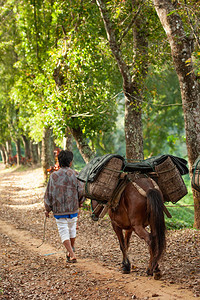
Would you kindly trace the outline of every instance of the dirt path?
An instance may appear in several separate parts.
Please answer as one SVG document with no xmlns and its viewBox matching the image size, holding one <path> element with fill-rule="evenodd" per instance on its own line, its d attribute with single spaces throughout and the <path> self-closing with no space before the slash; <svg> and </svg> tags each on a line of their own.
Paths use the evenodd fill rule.
<svg viewBox="0 0 200 300">
<path fill-rule="evenodd" d="M 184 231 L 172 233 L 169 239 L 170 243 L 167 256 L 161 266 L 164 270 L 162 281 L 156 281 L 148 277 L 144 277 L 148 254 L 144 248 L 144 244 L 135 237 L 131 245 L 130 257 L 133 262 L 131 253 L 134 253 L 134 260 L 131 274 L 126 275 L 120 273 L 120 267 L 121 255 L 118 245 L 107 218 L 97 223 L 92 222 L 87 211 L 82 211 L 79 229 L 76 244 L 76 250 L 78 258 L 78 263 L 74 265 L 65 263 L 65 254 L 60 242 L 53 217 L 46 221 L 46 239 L 42 246 L 44 221 L 42 199 L 44 188 L 42 184 L 42 169 L 32 169 L 24 172 L 5 170 L 0 170 L 0 200 L 1 204 L 0 219 L 0 242 L 1 246 L 0 255 L 1 262 L 0 281 L 0 299 L 110 299 L 190 299 L 199 299 L 200 272 L 199 253 L 200 240 L 198 231 Z M 180 251 L 180 239 L 184 234 L 186 239 L 191 240 L 187 247 L 188 254 L 193 257 L 187 260 L 184 251 L 182 257 L 178 259 L 176 253 Z M 185 250 L 186 246 L 184 243 L 181 248 Z M 170 261 L 172 254 L 176 255 Z M 173 268 L 172 261 L 175 266 L 175 273 Z M 180 263 L 174 262 L 174 258 Z M 182 273 L 182 279 L 179 278 Z"/>
</svg>

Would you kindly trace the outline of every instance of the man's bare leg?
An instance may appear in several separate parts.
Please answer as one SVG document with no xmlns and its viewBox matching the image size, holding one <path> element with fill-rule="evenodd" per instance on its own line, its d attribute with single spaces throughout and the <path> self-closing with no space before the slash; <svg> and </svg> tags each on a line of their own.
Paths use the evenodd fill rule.
<svg viewBox="0 0 200 300">
<path fill-rule="evenodd" d="M 74 252 L 74 250 L 75 238 L 70 238 L 71 244 L 71 246 Z"/>
<path fill-rule="evenodd" d="M 63 244 L 67 250 L 71 259 L 75 259 L 76 257 L 74 252 L 72 248 L 72 245 L 70 240 L 65 240 L 63 243 Z"/>
</svg>

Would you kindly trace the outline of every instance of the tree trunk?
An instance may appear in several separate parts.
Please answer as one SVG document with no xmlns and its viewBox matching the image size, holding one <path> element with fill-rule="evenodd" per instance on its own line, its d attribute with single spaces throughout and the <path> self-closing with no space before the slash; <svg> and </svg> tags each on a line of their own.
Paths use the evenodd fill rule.
<svg viewBox="0 0 200 300">
<path fill-rule="evenodd" d="M 93 158 L 95 154 L 88 145 L 87 141 L 83 136 L 82 132 L 80 128 L 76 129 L 72 128 L 71 131 L 73 136 L 75 140 L 80 153 L 82 156 L 85 162 L 87 163 Z"/>
<path fill-rule="evenodd" d="M 141 108 L 142 98 L 141 93 L 142 87 L 147 71 L 147 58 L 148 46 L 146 36 L 148 33 L 145 24 L 146 17 L 143 20 L 139 14 L 135 14 L 130 25 L 130 28 L 133 32 L 133 55 L 134 59 L 133 64 L 136 63 L 140 66 L 140 70 L 134 73 L 130 71 L 132 68 L 126 64 L 125 60 L 122 56 L 121 46 L 122 40 L 127 32 L 125 30 L 120 40 L 117 40 L 115 33 L 115 29 L 104 1 L 100 0 L 96 0 L 98 6 L 101 13 L 111 50 L 118 65 L 118 67 L 123 79 L 123 90 L 125 97 L 125 128 L 126 150 L 126 156 L 128 161 L 143 159 L 143 146 L 142 121 L 141 117 L 142 115 Z M 142 1 L 132 1 L 132 9 L 140 5 Z"/>
<path fill-rule="evenodd" d="M 8 156 L 8 160 L 10 156 L 11 159 L 12 155 L 12 149 L 11 140 L 7 141 L 6 142 L 6 155 Z"/>
<path fill-rule="evenodd" d="M 69 128 L 66 129 L 65 137 L 63 139 L 63 146 L 64 150 L 67 150 L 72 151 L 72 133 L 71 133 Z"/>
<path fill-rule="evenodd" d="M 141 97 L 134 91 L 134 87 L 133 89 L 129 89 L 128 87 L 124 85 L 123 90 L 124 90 L 125 100 L 125 115 L 124 120 L 125 126 L 124 131 L 125 129 L 126 149 L 126 157 L 128 162 L 132 162 L 135 160 L 142 160 L 143 158 L 143 141 L 142 120 L 142 115 L 141 108 L 138 108 L 138 110 L 133 109 L 133 104 L 138 105 L 134 100 L 132 95 L 134 95 L 135 94 L 137 99 Z"/>
<path fill-rule="evenodd" d="M 6 166 L 7 162 L 8 162 L 6 158 L 6 156 L 5 147 L 1 145 L 0 144 L 0 149 L 2 160 L 5 166 Z"/>
<path fill-rule="evenodd" d="M 41 163 L 42 155 L 42 142 L 41 140 L 38 144 L 38 155 L 39 163 Z"/>
<path fill-rule="evenodd" d="M 21 156 L 22 158 L 21 153 L 21 149 L 20 142 L 21 142 L 19 138 L 15 141 L 16 149 L 17 161 L 17 165 L 20 165 L 21 163 Z"/>
<path fill-rule="evenodd" d="M 6 165 L 10 163 L 11 163 L 11 156 L 7 155 L 9 154 L 7 150 L 7 147 L 3 145 L 2 144 L 2 149 L 5 155 L 5 161 Z"/>
<path fill-rule="evenodd" d="M 184 115 L 186 136 L 186 140 L 190 173 L 190 178 L 192 178 L 192 167 L 195 161 L 198 157 L 200 153 L 200 87 L 195 74 L 192 59 L 192 54 L 191 39 L 186 36 L 181 18 L 175 11 L 175 9 L 170 0 L 153 0 L 155 8 L 168 38 L 170 44 L 173 61 L 179 81 L 182 99 L 182 103 Z M 194 226 L 200 229 L 200 194 L 193 191 L 193 195 L 195 204 L 194 208 L 195 214 Z"/>
<path fill-rule="evenodd" d="M 42 147 L 42 164 L 44 176 L 44 181 L 47 182 L 48 178 L 48 174 L 47 169 L 55 164 L 54 155 L 54 151 L 53 134 L 52 129 L 48 127 L 49 128 L 44 128 L 43 132 Z"/>
<path fill-rule="evenodd" d="M 24 135 L 22 135 L 23 143 L 24 143 L 25 153 L 25 158 L 29 160 L 31 159 L 31 154 L 30 143 L 30 139 L 29 139 Z"/>
<path fill-rule="evenodd" d="M 31 150 L 32 162 L 34 165 L 38 163 L 39 161 L 38 155 L 39 157 L 38 152 L 38 144 L 31 142 L 30 147 L 31 145 Z"/>
</svg>

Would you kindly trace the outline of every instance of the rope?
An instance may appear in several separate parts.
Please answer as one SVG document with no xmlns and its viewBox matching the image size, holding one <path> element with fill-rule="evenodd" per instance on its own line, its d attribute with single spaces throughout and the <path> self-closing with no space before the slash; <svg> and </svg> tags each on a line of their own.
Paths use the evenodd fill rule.
<svg viewBox="0 0 200 300">
<path fill-rule="evenodd" d="M 136 189 L 143 197 L 147 197 L 147 195 L 145 191 L 137 184 L 135 183 L 137 182 L 130 181 L 132 184 Z"/>
<path fill-rule="evenodd" d="M 83 221 L 87 219 L 91 220 L 91 222 L 92 224 L 104 222 L 106 221 L 106 223 L 110 223 L 110 219 L 109 218 L 103 219 L 105 218 L 101 218 L 96 222 L 92 221 L 91 216 L 91 212 L 88 210 L 84 211 L 88 213 L 85 215 L 81 214 L 79 221 L 80 223 L 85 222 Z"/>
<path fill-rule="evenodd" d="M 45 233 L 46 223 L 47 217 L 45 216 L 44 224 L 43 231 L 43 239 L 42 243 L 38 246 L 36 247 L 38 248 L 42 246 L 45 241 Z"/>
<path fill-rule="evenodd" d="M 118 170 L 112 169 L 105 167 L 104 168 L 104 169 L 112 171 L 118 173 L 123 173 L 123 170 Z"/>
<path fill-rule="evenodd" d="M 182 207 L 194 207 L 194 205 L 180 205 L 174 206 L 176 205 L 169 206 L 171 205 L 166 205 L 166 207 L 173 207 L 177 208 Z"/>
</svg>

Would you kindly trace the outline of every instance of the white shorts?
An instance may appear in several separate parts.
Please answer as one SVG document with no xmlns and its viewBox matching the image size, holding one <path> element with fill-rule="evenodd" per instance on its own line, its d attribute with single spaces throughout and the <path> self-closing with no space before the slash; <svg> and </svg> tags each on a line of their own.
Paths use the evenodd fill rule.
<svg viewBox="0 0 200 300">
<path fill-rule="evenodd" d="M 61 238 L 62 243 L 66 240 L 70 240 L 70 238 L 75 238 L 76 236 L 76 229 L 77 217 L 75 217 L 71 219 L 69 218 L 64 218 L 56 219 L 56 221 L 58 229 L 59 234 Z"/>
</svg>

